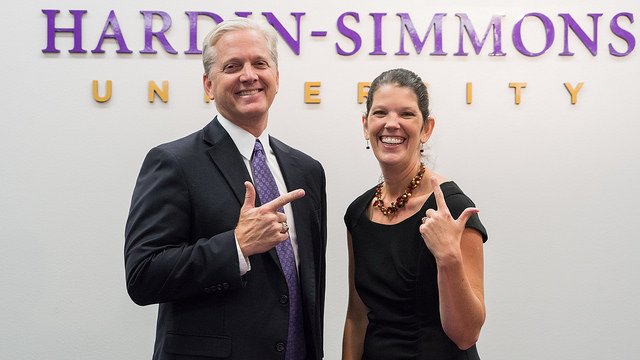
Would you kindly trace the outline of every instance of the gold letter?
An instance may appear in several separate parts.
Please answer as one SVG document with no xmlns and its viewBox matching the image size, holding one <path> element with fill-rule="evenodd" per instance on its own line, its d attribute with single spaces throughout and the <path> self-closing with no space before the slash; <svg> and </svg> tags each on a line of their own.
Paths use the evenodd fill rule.
<svg viewBox="0 0 640 360">
<path fill-rule="evenodd" d="M 472 102 L 472 91 L 473 91 L 471 82 L 467 82 L 466 85 L 466 102 L 467 104 L 471 104 Z"/>
<path fill-rule="evenodd" d="M 112 95 L 112 82 L 111 80 L 107 80 L 106 85 L 106 92 L 105 96 L 101 96 L 99 95 L 98 86 L 98 80 L 93 80 L 93 87 L 92 85 L 93 92 L 92 90 L 94 100 L 100 103 L 103 103 L 109 101 Z"/>
<path fill-rule="evenodd" d="M 155 98 L 155 94 L 157 94 L 163 102 L 167 103 L 169 98 L 168 87 L 168 81 L 163 81 L 162 86 L 162 90 L 160 89 L 154 81 L 149 81 L 148 96 L 148 101 L 152 103 L 154 102 Z"/>
<path fill-rule="evenodd" d="M 365 100 L 368 94 L 369 89 L 371 84 L 370 82 L 358 82 L 357 95 L 357 100 L 358 104 L 362 104 Z"/>
<path fill-rule="evenodd" d="M 518 105 L 520 104 L 521 94 L 521 90 L 522 88 L 526 88 L 527 84 L 528 83 L 516 83 L 512 82 L 508 84 L 510 88 L 515 88 L 515 104 Z"/>
<path fill-rule="evenodd" d="M 568 83 L 564 83 L 565 88 L 568 90 L 571 96 L 571 104 L 576 104 L 578 92 L 580 91 L 583 86 L 584 82 L 579 82 L 575 90 L 571 84 L 567 82 Z"/>
<path fill-rule="evenodd" d="M 321 82 L 305 82 L 305 91 L 304 102 L 308 104 L 318 104 L 322 101 L 321 100 L 318 96 L 318 98 L 312 98 L 312 96 L 316 96 L 320 94 L 320 91 L 312 88 L 318 88 L 321 86 Z"/>
</svg>

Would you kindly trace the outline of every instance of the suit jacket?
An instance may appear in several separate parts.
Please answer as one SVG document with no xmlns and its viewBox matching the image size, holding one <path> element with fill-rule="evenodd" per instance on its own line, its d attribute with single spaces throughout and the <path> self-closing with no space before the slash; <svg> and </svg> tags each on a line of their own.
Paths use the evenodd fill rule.
<svg viewBox="0 0 640 360">
<path fill-rule="evenodd" d="M 245 193 L 244 182 L 251 180 L 242 158 L 233 141 L 215 118 L 203 129 L 186 137 L 151 149 L 144 161 L 135 188 L 125 231 L 125 261 L 127 289 L 132 300 L 140 305 L 159 303 L 154 359 L 194 359 L 213 358 L 236 359 L 284 359 L 288 324 L 288 290 L 275 250 L 250 256 L 251 270 L 241 278 L 234 234 Z M 321 359 L 323 355 L 323 321 L 325 286 L 326 217 L 325 174 L 319 162 L 271 137 L 270 142 L 288 189 L 303 188 L 307 195 L 291 203 L 296 227 L 307 359 Z"/>
</svg>

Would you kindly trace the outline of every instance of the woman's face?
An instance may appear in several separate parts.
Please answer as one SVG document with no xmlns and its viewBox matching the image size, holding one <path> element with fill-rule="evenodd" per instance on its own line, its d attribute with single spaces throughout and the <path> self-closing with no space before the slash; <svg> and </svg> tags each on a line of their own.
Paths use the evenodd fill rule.
<svg viewBox="0 0 640 360">
<path fill-rule="evenodd" d="M 433 128 L 433 119 L 425 123 L 417 102 L 417 97 L 412 89 L 391 84 L 386 84 L 379 87 L 374 95 L 368 117 L 363 117 L 364 138 L 370 140 L 371 146 L 374 153 L 381 165 L 395 165 L 412 166 L 418 163 L 420 144 L 427 141 Z"/>
</svg>

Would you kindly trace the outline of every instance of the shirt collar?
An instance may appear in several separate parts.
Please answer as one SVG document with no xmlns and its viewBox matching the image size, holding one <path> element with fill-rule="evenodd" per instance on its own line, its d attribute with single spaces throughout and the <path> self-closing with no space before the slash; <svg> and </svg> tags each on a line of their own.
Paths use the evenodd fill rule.
<svg viewBox="0 0 640 360">
<path fill-rule="evenodd" d="M 256 138 L 250 133 L 240 127 L 229 120 L 220 115 L 216 115 L 220 124 L 227 132 L 235 144 L 241 154 L 245 159 L 250 160 L 252 156 Z M 258 137 L 263 147 L 266 154 L 271 154 L 272 152 L 269 142 L 269 138 L 268 129 L 267 129 Z"/>
</svg>

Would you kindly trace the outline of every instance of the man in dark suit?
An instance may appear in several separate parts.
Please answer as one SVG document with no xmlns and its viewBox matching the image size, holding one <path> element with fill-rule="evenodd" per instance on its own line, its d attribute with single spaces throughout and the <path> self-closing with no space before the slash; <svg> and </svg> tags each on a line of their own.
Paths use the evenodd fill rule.
<svg viewBox="0 0 640 360">
<path fill-rule="evenodd" d="M 278 89 L 276 37 L 272 29 L 246 19 L 232 19 L 217 25 L 204 40 L 203 59 L 205 70 L 203 82 L 206 93 L 215 102 L 219 115 L 199 132 L 152 149 L 144 160 L 135 188 L 125 232 L 125 260 L 127 289 L 133 301 L 140 305 L 159 303 L 154 359 L 321 359 L 323 355 L 323 319 L 325 286 L 326 202 L 324 170 L 318 161 L 268 135 L 268 111 Z"/>
</svg>

